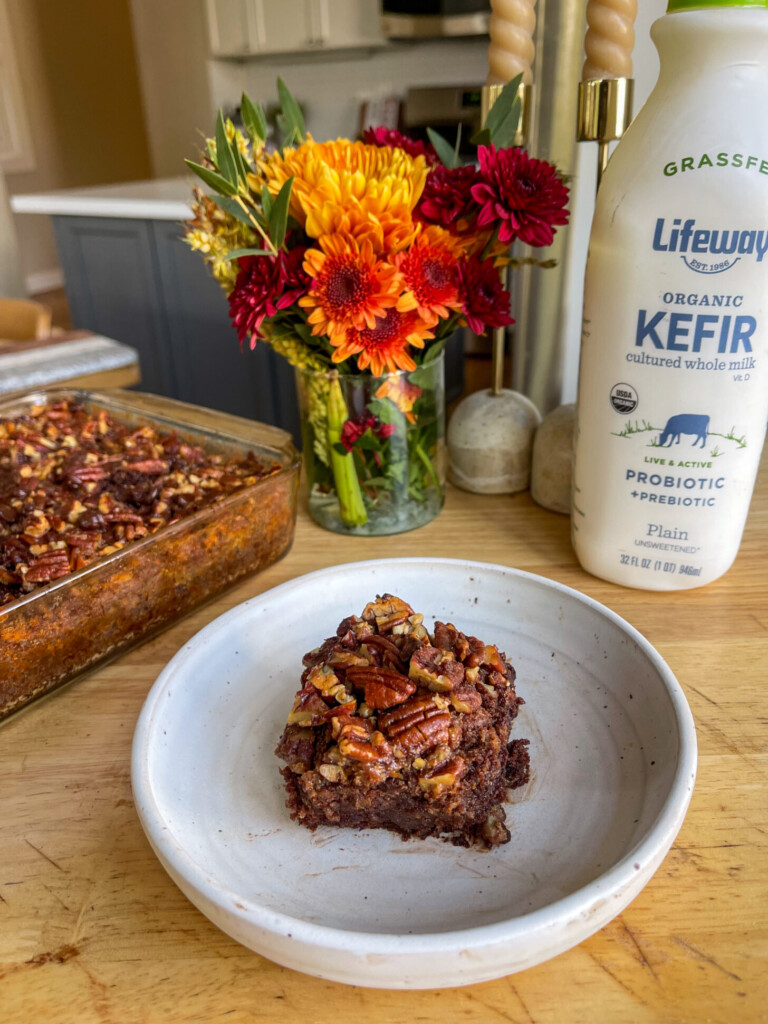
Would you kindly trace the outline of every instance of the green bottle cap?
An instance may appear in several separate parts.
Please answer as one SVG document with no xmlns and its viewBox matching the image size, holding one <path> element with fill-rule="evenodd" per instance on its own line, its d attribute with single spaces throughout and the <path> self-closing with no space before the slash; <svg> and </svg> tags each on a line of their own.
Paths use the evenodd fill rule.
<svg viewBox="0 0 768 1024">
<path fill-rule="evenodd" d="M 682 10 L 716 8 L 759 8 L 768 9 L 768 0 L 668 0 L 667 14 Z"/>
</svg>

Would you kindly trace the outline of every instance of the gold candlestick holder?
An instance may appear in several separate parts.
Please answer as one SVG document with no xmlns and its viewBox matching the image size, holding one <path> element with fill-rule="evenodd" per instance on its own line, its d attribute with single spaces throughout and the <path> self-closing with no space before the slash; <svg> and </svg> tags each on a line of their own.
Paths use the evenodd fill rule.
<svg viewBox="0 0 768 1024">
<path fill-rule="evenodd" d="M 530 133 L 533 99 L 533 86 L 520 83 L 517 94 L 521 104 L 521 110 L 514 139 L 514 145 L 520 147 L 525 146 Z M 492 342 L 492 395 L 497 396 L 503 391 L 504 366 L 505 328 L 494 328 Z M 482 86 L 481 99 L 481 124 L 484 124 L 488 114 L 504 88 L 502 83 Z"/>
<path fill-rule="evenodd" d="M 609 157 L 609 143 L 621 138 L 632 120 L 634 79 L 629 78 L 614 78 L 592 79 L 581 82 L 579 88 L 577 137 L 579 141 L 598 141 L 597 187 L 599 188 Z"/>
</svg>

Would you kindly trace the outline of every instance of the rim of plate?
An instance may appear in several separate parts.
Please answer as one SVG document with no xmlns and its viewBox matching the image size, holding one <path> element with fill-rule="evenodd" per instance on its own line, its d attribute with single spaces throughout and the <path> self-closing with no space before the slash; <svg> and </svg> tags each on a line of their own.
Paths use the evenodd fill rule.
<svg viewBox="0 0 768 1024">
<path fill-rule="evenodd" d="M 588 915 L 597 900 L 629 891 L 639 875 L 646 883 L 658 867 L 658 863 L 646 879 L 642 868 L 667 853 L 684 820 L 696 778 L 697 744 L 694 720 L 682 688 L 662 656 L 636 628 L 606 606 L 575 589 L 537 574 L 497 564 L 450 558 L 405 557 L 363 560 L 331 566 L 294 578 L 249 599 L 222 614 L 194 635 L 164 667 L 148 694 L 137 721 L 132 747 L 132 786 L 137 812 L 154 849 L 185 881 L 228 914 L 270 932 L 312 945 L 354 953 L 364 947 L 366 954 L 401 953 L 405 955 L 447 952 L 461 945 L 465 950 L 490 946 L 546 930 Z M 668 691 L 674 712 L 679 746 L 678 762 L 671 786 L 657 816 L 641 840 L 613 866 L 579 889 L 534 911 L 492 924 L 456 930 L 413 934 L 354 931 L 315 923 L 270 909 L 230 889 L 205 871 L 165 827 L 165 821 L 155 800 L 148 770 L 148 747 L 160 698 L 172 677 L 224 623 L 250 616 L 250 608 L 271 595 L 297 589 L 316 578 L 387 566 L 423 566 L 475 571 L 516 577 L 588 606 L 627 634 L 652 662 Z M 626 903 L 617 902 L 616 914 Z"/>
</svg>

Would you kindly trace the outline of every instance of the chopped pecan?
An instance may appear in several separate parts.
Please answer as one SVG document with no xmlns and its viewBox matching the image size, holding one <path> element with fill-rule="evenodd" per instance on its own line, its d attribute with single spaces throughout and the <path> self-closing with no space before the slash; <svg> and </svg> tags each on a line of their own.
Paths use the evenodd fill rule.
<svg viewBox="0 0 768 1024">
<path fill-rule="evenodd" d="M 414 613 L 412 608 L 401 599 L 389 594 L 380 595 L 375 601 L 368 603 L 363 611 L 362 618 L 369 623 L 375 621 L 379 633 L 388 633 L 394 626 L 404 622 Z"/>
<path fill-rule="evenodd" d="M 411 655 L 409 670 L 409 676 L 430 689 L 439 692 L 449 692 L 457 688 L 463 683 L 465 676 L 463 665 L 455 660 L 451 651 L 443 651 L 428 644 L 424 644 Z"/>
<path fill-rule="evenodd" d="M 454 785 L 464 770 L 465 764 L 463 758 L 457 757 L 452 759 L 447 763 L 432 770 L 419 777 L 418 782 L 421 789 L 430 797 L 436 797 L 449 788 Z"/>
<path fill-rule="evenodd" d="M 358 651 L 354 651 L 344 647 L 335 648 L 327 658 L 326 663 L 335 668 L 339 668 L 350 669 L 357 666 L 366 666 L 370 665 L 370 658 L 366 656 L 364 649 Z"/>
<path fill-rule="evenodd" d="M 483 662 L 485 655 L 485 644 L 477 638 L 473 636 L 468 636 L 469 652 L 464 660 L 466 668 L 474 668 L 480 666 Z"/>
<path fill-rule="evenodd" d="M 391 748 L 382 733 L 371 729 L 370 723 L 361 719 L 350 717 L 338 728 L 338 746 L 341 753 L 344 757 L 355 761 L 370 762 L 385 760 L 391 753 Z M 335 728 L 337 719 L 333 719 Z"/>
<path fill-rule="evenodd" d="M 398 668 L 406 668 L 401 656 L 400 651 L 398 647 L 390 637 L 374 634 L 370 635 L 372 636 L 366 638 L 363 648 L 369 650 L 372 648 L 378 651 L 383 660 L 389 660 Z"/>
<path fill-rule="evenodd" d="M 398 745 L 409 755 L 419 755 L 441 743 L 449 742 L 450 713 L 446 710 L 438 708 L 431 696 L 424 695 L 412 698 L 404 704 L 379 716 L 379 725 L 389 740 Z"/>
<path fill-rule="evenodd" d="M 321 664 L 310 669 L 306 681 L 317 689 L 325 698 L 334 698 L 341 704 L 348 702 L 350 695 L 345 686 L 330 666 Z"/>
<path fill-rule="evenodd" d="M 452 624 L 436 621 L 434 632 L 434 646 L 443 650 L 452 652 L 456 659 L 463 662 L 469 652 L 469 642 L 467 637 Z"/>
<path fill-rule="evenodd" d="M 406 701 L 416 690 L 416 685 L 405 676 L 398 672 L 377 666 L 351 667 L 346 674 L 346 678 L 353 686 L 364 690 L 366 704 L 371 708 L 378 710 L 383 710 Z"/>
<path fill-rule="evenodd" d="M 495 645 L 486 645 L 484 653 L 483 664 L 504 675 L 506 669 L 506 665 Z"/>
</svg>

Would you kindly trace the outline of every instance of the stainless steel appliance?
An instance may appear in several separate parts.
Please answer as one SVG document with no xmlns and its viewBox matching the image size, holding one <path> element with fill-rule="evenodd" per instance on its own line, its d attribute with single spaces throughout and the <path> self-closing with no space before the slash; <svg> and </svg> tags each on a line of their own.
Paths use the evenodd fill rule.
<svg viewBox="0 0 768 1024">
<path fill-rule="evenodd" d="M 393 38 L 425 38 L 482 35 L 487 33 L 490 13 L 490 0 L 381 0 L 381 28 L 383 35 Z"/>
</svg>

